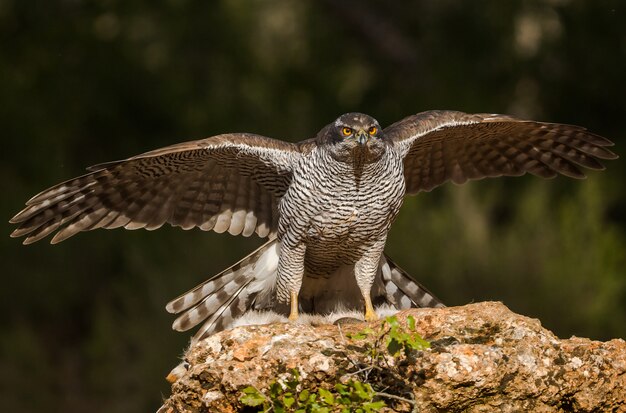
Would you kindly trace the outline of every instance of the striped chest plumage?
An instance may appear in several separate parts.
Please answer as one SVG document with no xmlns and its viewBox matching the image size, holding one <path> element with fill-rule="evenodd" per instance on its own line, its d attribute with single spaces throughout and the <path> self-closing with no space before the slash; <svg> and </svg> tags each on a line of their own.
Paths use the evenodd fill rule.
<svg viewBox="0 0 626 413">
<path fill-rule="evenodd" d="M 305 243 L 307 248 L 306 261 L 307 266 L 321 272 L 332 271 L 337 265 L 353 263 L 375 242 L 385 235 L 400 209 L 405 191 L 402 163 L 400 158 L 390 149 L 378 160 L 371 163 L 347 163 L 337 161 L 322 150 L 314 150 L 310 157 L 302 160 L 295 171 L 291 186 L 279 205 L 279 239 L 290 244 Z"/>
</svg>

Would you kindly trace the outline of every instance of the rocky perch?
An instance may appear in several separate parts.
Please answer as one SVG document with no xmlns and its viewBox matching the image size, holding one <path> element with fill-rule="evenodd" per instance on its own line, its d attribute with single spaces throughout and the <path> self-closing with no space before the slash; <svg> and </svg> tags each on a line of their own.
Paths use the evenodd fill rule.
<svg viewBox="0 0 626 413">
<path fill-rule="evenodd" d="M 581 338 L 559 339 L 536 320 L 516 314 L 499 302 L 484 302 L 464 306 L 435 309 L 413 309 L 400 312 L 391 320 L 372 323 L 348 323 L 321 326 L 282 324 L 240 327 L 217 334 L 194 345 L 186 354 L 186 366 L 173 381 L 171 394 L 159 412 L 212 412 L 259 411 L 272 408 L 276 411 L 295 411 L 299 408 L 314 412 L 353 411 L 359 403 L 365 411 L 453 412 L 626 412 L 626 341 L 619 339 L 603 342 Z M 419 335 L 430 344 L 420 341 Z"/>
</svg>

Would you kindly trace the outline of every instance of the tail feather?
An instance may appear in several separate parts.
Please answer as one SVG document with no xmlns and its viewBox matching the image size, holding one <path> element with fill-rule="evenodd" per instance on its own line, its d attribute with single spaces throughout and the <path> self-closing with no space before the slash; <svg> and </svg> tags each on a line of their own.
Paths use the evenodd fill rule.
<svg viewBox="0 0 626 413">
<path fill-rule="evenodd" d="M 381 260 L 381 269 L 383 282 L 387 295 L 388 300 L 392 302 L 398 309 L 404 309 L 414 307 L 422 308 L 431 307 L 445 307 L 445 305 L 432 293 L 425 287 L 414 279 L 385 254 Z"/>
<path fill-rule="evenodd" d="M 181 295 L 167 303 L 166 310 L 171 313 L 176 314 L 188 309 L 195 305 L 212 293 L 218 291 L 238 275 L 250 269 L 250 265 L 254 265 L 253 271 L 257 271 L 258 264 L 262 262 L 266 266 L 268 260 L 271 267 L 271 257 L 266 257 L 273 254 L 263 254 L 269 247 L 274 247 L 277 241 L 273 240 L 266 243 L 235 264 Z M 277 253 L 276 255 L 276 266 L 277 264 Z M 262 283 L 263 280 L 258 280 Z"/>
<path fill-rule="evenodd" d="M 229 326 L 230 322 L 254 307 L 258 296 L 264 295 L 273 290 L 275 282 L 280 244 L 276 239 L 272 239 L 237 263 L 201 284 L 171 301 L 165 306 L 169 313 L 181 314 L 174 322 L 172 327 L 178 331 L 185 331 L 204 321 L 205 322 L 193 339 L 200 339 Z"/>
<path fill-rule="evenodd" d="M 230 327 L 234 320 L 242 316 L 251 309 L 256 293 L 250 293 L 247 288 L 252 280 L 249 280 L 246 284 L 241 287 L 225 304 L 221 306 L 219 310 L 212 315 L 196 333 L 193 338 L 194 342 L 200 340 L 226 328 Z"/>
<path fill-rule="evenodd" d="M 216 308 L 220 308 L 230 301 L 231 297 L 236 297 L 241 291 L 242 286 L 247 286 L 250 281 L 248 271 L 243 272 L 241 271 L 233 273 L 234 277 L 226 283 L 215 289 L 211 290 L 205 288 L 215 283 L 207 283 L 201 289 L 207 291 L 206 295 L 197 304 L 190 308 L 186 308 L 184 312 L 173 322 L 173 328 L 178 331 L 185 331 L 192 328 L 204 320 L 208 317 L 212 316 Z"/>
</svg>

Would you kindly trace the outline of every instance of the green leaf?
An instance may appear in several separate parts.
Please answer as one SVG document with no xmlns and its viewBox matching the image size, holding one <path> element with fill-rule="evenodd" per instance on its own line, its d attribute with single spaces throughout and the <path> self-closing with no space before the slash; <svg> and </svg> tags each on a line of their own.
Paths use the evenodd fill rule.
<svg viewBox="0 0 626 413">
<path fill-rule="evenodd" d="M 347 334 L 348 338 L 355 340 L 361 340 L 366 338 L 367 336 L 363 331 L 351 334 Z"/>
<path fill-rule="evenodd" d="M 325 389 L 321 388 L 317 391 L 322 401 L 327 404 L 331 406 L 335 404 L 335 400 L 333 394 L 329 391 Z"/>
<path fill-rule="evenodd" d="M 416 323 L 415 318 L 411 315 L 407 316 L 408 326 L 411 331 L 415 331 L 416 327 Z"/>
<path fill-rule="evenodd" d="M 430 348 L 430 343 L 422 338 L 417 334 L 414 334 L 407 342 L 410 347 L 411 348 L 415 350 L 423 350 L 427 348 Z"/>
<path fill-rule="evenodd" d="M 298 399 L 299 401 L 304 402 L 308 400 L 309 396 L 309 391 L 306 389 L 305 389 L 299 394 Z"/>
<path fill-rule="evenodd" d="M 292 393 L 287 393 L 283 398 L 283 402 L 285 406 L 285 407 L 290 408 L 295 402 L 295 398 L 290 394 Z"/>
<path fill-rule="evenodd" d="M 363 404 L 362 406 L 366 413 L 367 412 L 375 412 L 382 408 L 386 406 L 384 402 L 385 401 L 377 401 L 375 402 L 368 402 Z"/>
<path fill-rule="evenodd" d="M 348 338 L 355 340 L 361 340 L 366 338 L 370 335 L 375 333 L 374 330 L 369 327 L 367 327 L 362 330 L 356 333 L 348 334 Z"/>
<path fill-rule="evenodd" d="M 387 348 L 390 354 L 394 356 L 399 353 L 399 352 L 403 347 L 403 345 L 396 338 L 390 337 L 388 339 Z"/>
<path fill-rule="evenodd" d="M 270 386 L 270 398 L 274 399 L 278 398 L 281 393 L 282 395 L 282 388 L 279 383 L 275 382 L 273 382 Z"/>
<path fill-rule="evenodd" d="M 337 399 L 337 400 L 340 405 L 350 405 L 351 403 L 351 401 L 349 397 L 343 396 Z"/>
<path fill-rule="evenodd" d="M 346 386 L 340 383 L 335 384 L 335 388 L 340 395 L 344 396 L 349 395 L 349 393 Z"/>
<path fill-rule="evenodd" d="M 365 389 L 360 381 L 352 381 L 351 383 L 354 389 L 354 393 L 361 399 L 363 399 L 367 400 L 368 399 L 366 390 Z"/>
<path fill-rule="evenodd" d="M 399 324 L 397 318 L 394 316 L 388 316 L 390 317 L 386 317 L 386 321 L 390 326 L 392 328 L 397 328 Z"/>
<path fill-rule="evenodd" d="M 242 404 L 249 406 L 253 406 L 252 407 L 261 405 L 267 401 L 266 397 L 254 387 L 250 386 L 241 391 L 245 394 L 239 399 Z"/>
</svg>

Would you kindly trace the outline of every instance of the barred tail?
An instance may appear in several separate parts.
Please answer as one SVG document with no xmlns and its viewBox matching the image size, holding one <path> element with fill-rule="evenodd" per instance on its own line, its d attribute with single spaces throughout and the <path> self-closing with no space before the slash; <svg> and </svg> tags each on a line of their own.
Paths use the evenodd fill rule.
<svg viewBox="0 0 626 413">
<path fill-rule="evenodd" d="M 168 312 L 181 315 L 174 321 L 172 328 L 178 331 L 186 331 L 204 321 L 203 325 L 194 336 L 194 340 L 199 340 L 228 327 L 234 319 L 238 318 L 261 301 L 266 302 L 274 289 L 280 249 L 280 242 L 275 239 L 269 241 L 237 263 L 189 291 L 169 302 L 165 307 Z"/>
<path fill-rule="evenodd" d="M 436 296 L 414 279 L 394 262 L 385 254 L 384 254 L 380 262 L 383 283 L 387 295 L 387 299 L 399 309 L 404 309 L 414 307 L 434 307 L 446 307 Z"/>
</svg>

